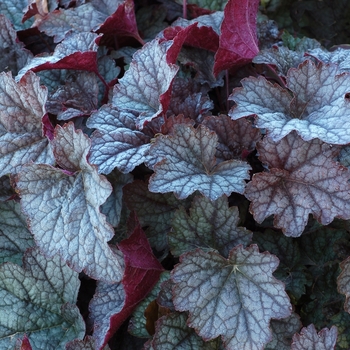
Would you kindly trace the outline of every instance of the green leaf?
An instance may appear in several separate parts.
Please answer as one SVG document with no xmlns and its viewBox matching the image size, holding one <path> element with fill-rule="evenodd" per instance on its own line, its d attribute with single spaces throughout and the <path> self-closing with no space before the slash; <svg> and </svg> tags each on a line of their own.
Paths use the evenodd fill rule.
<svg viewBox="0 0 350 350">
<path fill-rule="evenodd" d="M 27 226 L 25 218 L 21 212 L 20 204 L 13 201 L 7 201 L 5 202 L 0 202 L 0 264 L 6 262 L 12 262 L 22 266 L 23 253 L 24 253 L 26 249 L 35 245 L 33 238 Z"/>
<path fill-rule="evenodd" d="M 64 264 L 58 256 L 49 260 L 40 254 L 37 248 L 28 250 L 25 254 L 23 268 L 12 263 L 3 264 L 0 268 L 0 349 L 12 349 L 17 338 L 27 335 L 34 349 L 43 350 L 63 350 L 66 343 L 71 340 L 83 337 L 85 333 L 85 324 L 76 306 L 77 296 L 80 284 L 77 273 Z"/>
<path fill-rule="evenodd" d="M 175 307 L 178 311 L 189 311 L 190 315 L 187 322 L 189 326 L 195 328 L 197 333 L 206 341 L 221 336 L 228 350 L 257 349 L 262 349 L 265 344 L 271 340 L 269 325 L 271 318 L 279 319 L 289 316 L 291 312 L 291 307 L 289 299 L 284 289 L 283 283 L 275 279 L 272 275 L 278 264 L 278 259 L 274 256 L 267 252 L 259 253 L 256 244 L 245 249 L 241 246 L 232 249 L 227 260 L 215 252 L 204 252 L 198 249 L 181 256 L 180 262 L 172 272 L 172 279 L 175 284 L 173 291 L 173 299 Z"/>
<path fill-rule="evenodd" d="M 223 196 L 214 201 L 212 201 L 205 197 L 200 196 L 196 196 L 193 200 L 189 216 L 183 207 L 176 211 L 174 216 L 172 225 L 173 229 L 169 234 L 169 244 L 172 254 L 176 256 L 196 248 L 209 249 L 214 249 L 219 250 L 220 254 L 227 257 L 231 249 L 240 244 L 247 245 L 251 239 L 252 233 L 243 227 L 237 227 L 239 220 L 238 207 L 229 207 L 227 197 Z"/>
<path fill-rule="evenodd" d="M 152 192 L 174 192 L 175 196 L 180 199 L 184 199 L 197 190 L 210 199 L 214 200 L 225 194 L 229 196 L 232 192 L 243 193 L 245 186 L 245 179 L 249 179 L 248 172 L 251 168 L 248 164 L 242 161 L 230 160 L 216 164 L 216 160 L 215 156 L 218 139 L 217 135 L 205 127 L 201 125 L 196 129 L 191 126 L 184 124 L 178 124 L 174 126 L 174 133 L 171 135 L 157 137 L 155 144 L 151 147 L 150 152 L 152 156 L 157 157 L 158 162 L 154 167 L 155 174 L 152 175 L 149 182 L 149 190 Z"/>
</svg>

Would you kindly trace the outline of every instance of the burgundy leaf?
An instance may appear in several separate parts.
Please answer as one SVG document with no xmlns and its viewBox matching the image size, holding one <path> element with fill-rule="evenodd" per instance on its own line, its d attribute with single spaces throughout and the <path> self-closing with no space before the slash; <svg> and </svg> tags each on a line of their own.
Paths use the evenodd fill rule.
<svg viewBox="0 0 350 350">
<path fill-rule="evenodd" d="M 43 70 L 54 69 L 64 69 L 85 70 L 90 72 L 94 72 L 98 74 L 97 59 L 97 50 L 98 48 L 97 43 L 100 38 L 97 34 L 91 33 L 82 33 L 69 36 L 61 43 L 57 45 L 52 55 L 44 55 L 35 57 L 25 66 L 21 69 L 16 78 L 19 79 L 29 70 L 35 72 L 39 72 Z"/>
<path fill-rule="evenodd" d="M 253 127 L 249 121 L 245 119 L 242 119 L 235 121 L 223 114 L 218 116 L 209 116 L 204 119 L 202 124 L 215 131 L 218 136 L 218 143 L 216 157 L 221 160 L 228 160 L 233 158 L 244 160 L 248 154 L 254 150 L 257 142 L 261 139 L 261 133 L 259 129 Z"/>
<path fill-rule="evenodd" d="M 17 339 L 15 349 L 13 350 L 32 350 L 32 348 L 29 340 L 26 334 L 25 333 L 22 339 Z"/>
<path fill-rule="evenodd" d="M 317 139 L 307 142 L 303 140 L 293 132 L 275 144 L 269 137 L 265 137 L 263 141 L 257 147 L 262 162 L 268 165 L 269 171 L 255 174 L 251 182 L 247 185 L 245 195 L 251 201 L 250 210 L 253 214 L 256 221 L 260 223 L 270 215 L 274 215 L 274 226 L 282 229 L 285 235 L 294 237 L 301 236 L 311 212 L 322 225 L 328 225 L 335 218 L 350 219 L 350 186 L 349 182 L 350 174 L 348 169 L 333 161 L 334 156 L 339 152 L 339 148 L 324 143 Z"/>
<path fill-rule="evenodd" d="M 318 334 L 314 326 L 315 325 L 311 324 L 307 327 L 302 328 L 300 334 L 296 333 L 293 337 L 293 340 L 291 346 L 291 350 L 307 350 L 311 349 L 324 350 L 334 350 L 336 345 L 337 337 L 337 327 L 333 326 L 329 329 L 324 327 Z"/>
<path fill-rule="evenodd" d="M 224 10 L 224 19 L 222 23 L 219 47 L 215 57 L 214 74 L 216 75 L 224 70 L 241 66 L 250 62 L 255 55 L 259 52 L 257 37 L 256 22 L 259 0 L 229 0 Z"/>
<path fill-rule="evenodd" d="M 160 43 L 159 40 L 154 40 L 144 45 L 142 49 L 136 52 L 128 70 L 115 87 L 112 102 L 117 107 L 121 110 L 131 110 L 140 113 L 136 125 L 141 130 L 145 124 L 162 113 L 165 113 L 170 103 L 171 89 L 171 85 L 178 70 L 176 65 L 167 63 L 167 53 L 173 42 L 168 42 Z"/>
<path fill-rule="evenodd" d="M 122 284 L 125 294 L 125 301 L 121 309 L 118 304 L 118 311 L 114 313 L 110 310 L 111 315 L 109 322 L 109 327 L 105 334 L 94 334 L 95 341 L 99 349 L 105 345 L 113 334 L 133 311 L 138 304 L 143 300 L 157 282 L 161 273 L 164 269 L 152 253 L 152 250 L 140 226 L 138 226 L 129 238 L 123 241 L 119 245 L 119 249 L 124 253 L 125 269 Z M 95 303 L 97 302 L 98 295 L 94 296 L 94 307 L 91 306 L 93 314 L 97 311 Z"/>
</svg>

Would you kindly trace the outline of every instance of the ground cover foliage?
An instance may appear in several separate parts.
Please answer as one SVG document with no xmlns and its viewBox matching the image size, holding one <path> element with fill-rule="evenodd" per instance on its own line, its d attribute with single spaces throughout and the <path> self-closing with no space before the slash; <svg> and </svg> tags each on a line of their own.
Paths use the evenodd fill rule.
<svg viewBox="0 0 350 350">
<path fill-rule="evenodd" d="M 349 26 L 350 6 L 347 1 L 235 0 L 224 1 L 134 0 L 3 0 L 0 9 L 0 349 L 86 350 L 105 349 L 224 349 L 231 350 L 278 349 L 350 349 L 350 148 L 350 75 Z"/>
</svg>

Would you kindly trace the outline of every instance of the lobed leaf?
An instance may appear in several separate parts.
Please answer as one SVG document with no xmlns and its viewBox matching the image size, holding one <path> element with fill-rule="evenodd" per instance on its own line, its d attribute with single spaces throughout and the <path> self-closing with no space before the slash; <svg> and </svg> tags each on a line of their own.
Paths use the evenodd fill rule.
<svg viewBox="0 0 350 350">
<path fill-rule="evenodd" d="M 242 80 L 243 88 L 236 88 L 229 98 L 238 104 L 229 111 L 229 116 L 235 119 L 251 115 L 257 115 L 257 126 L 269 130 L 269 137 L 276 141 L 280 140 L 295 129 L 301 137 L 307 141 L 317 137 L 325 142 L 333 144 L 345 144 L 350 142 L 348 130 L 350 126 L 349 110 L 349 100 L 347 96 L 349 89 L 350 74 L 342 73 L 336 65 L 315 64 L 310 60 L 306 60 L 296 69 L 289 69 L 287 76 L 287 82 L 286 86 L 289 90 L 272 84 L 262 77 L 257 78 L 251 77 Z"/>
<path fill-rule="evenodd" d="M 229 195 L 233 192 L 243 193 L 250 166 L 246 163 L 241 161 L 231 160 L 216 164 L 215 156 L 217 143 L 217 138 L 216 134 L 205 127 L 201 125 L 196 129 L 185 124 L 174 125 L 174 131 L 173 135 L 163 136 L 158 137 L 150 150 L 150 154 L 158 157 L 158 162 L 154 167 L 155 174 L 152 175 L 149 182 L 149 190 L 152 192 L 174 192 L 175 196 L 180 199 L 184 199 L 197 190 L 213 201 L 224 194 Z"/>
<path fill-rule="evenodd" d="M 271 333 L 268 326 L 271 318 L 283 318 L 289 316 L 291 312 L 291 306 L 287 295 L 281 282 L 275 279 L 272 275 L 278 264 L 278 259 L 269 253 L 259 253 L 256 244 L 245 249 L 240 245 L 231 250 L 228 260 L 215 252 L 204 252 L 198 249 L 194 251 L 184 254 L 180 258 L 180 262 L 172 272 L 172 279 L 175 284 L 173 291 L 173 299 L 175 307 L 178 311 L 189 311 L 190 315 L 187 322 L 190 327 L 194 327 L 197 333 L 206 341 L 221 336 L 227 350 L 260 349 L 271 340 Z"/>
<path fill-rule="evenodd" d="M 349 297 L 350 293 L 349 286 L 350 277 L 349 270 L 349 265 L 350 257 L 348 257 L 348 258 L 341 262 L 340 267 L 342 271 L 341 272 L 337 280 L 338 292 L 343 294 L 347 297 L 344 304 L 344 308 L 346 312 L 350 313 L 350 304 Z"/>
<path fill-rule="evenodd" d="M 123 262 L 120 256 L 113 253 L 108 246 L 107 241 L 111 239 L 114 233 L 113 229 L 107 222 L 105 216 L 101 214 L 99 208 L 106 200 L 111 192 L 111 186 L 105 178 L 97 174 L 97 170 L 87 162 L 86 157 L 90 146 L 88 138 L 80 131 L 75 131 L 73 124 L 69 123 L 62 127 L 56 126 L 53 144 L 54 153 L 57 162 L 64 170 L 41 164 L 29 164 L 23 168 L 17 179 L 17 187 L 21 197 L 21 205 L 28 218 L 31 230 L 41 250 L 50 257 L 57 253 L 71 266 L 78 271 L 84 270 L 88 275 L 99 280 L 114 282 L 120 281 L 123 273 Z"/>
<path fill-rule="evenodd" d="M 168 42 L 160 43 L 159 40 L 154 40 L 142 46 L 144 47 L 135 53 L 132 61 L 128 70 L 115 87 L 112 102 L 112 104 L 122 110 L 128 110 L 140 113 L 135 125 L 140 129 L 148 122 L 162 113 L 165 113 L 169 105 L 171 90 L 171 85 L 178 70 L 177 66 L 167 62 L 166 58 L 168 49 L 172 46 L 172 42 Z"/>
<path fill-rule="evenodd" d="M 172 229 L 168 236 L 170 250 L 174 256 L 179 256 L 183 253 L 199 247 L 203 249 L 217 249 L 221 255 L 228 256 L 230 250 L 240 244 L 247 245 L 251 239 L 252 233 L 248 230 L 242 227 L 236 227 L 240 219 L 237 207 L 228 207 L 227 197 L 223 196 L 214 201 L 212 201 L 206 197 L 196 196 L 193 201 L 188 215 L 185 208 L 181 207 L 175 213 L 172 223 Z"/>
<path fill-rule="evenodd" d="M 146 160 L 150 144 L 151 137 L 145 133 L 136 129 L 137 118 L 135 114 L 129 111 L 118 108 L 108 104 L 103 106 L 88 119 L 87 127 L 97 129 L 92 135 L 92 144 L 90 157 L 90 161 L 99 166 L 99 173 L 109 174 L 115 168 L 124 173 L 129 173 L 138 165 L 142 163 Z"/>
<path fill-rule="evenodd" d="M 350 175 L 348 169 L 336 163 L 332 159 L 339 150 L 316 139 L 309 142 L 304 141 L 294 131 L 277 143 L 267 137 L 258 145 L 259 159 L 269 166 L 269 172 L 258 173 L 253 176 L 252 180 L 246 187 L 245 196 L 251 201 L 250 210 L 258 224 L 270 215 L 274 215 L 274 227 L 281 228 L 286 236 L 297 237 L 301 235 L 305 227 L 310 213 L 314 215 L 317 221 L 324 225 L 329 224 L 335 217 L 346 219 L 350 218 L 350 206 L 349 202 L 350 196 L 348 179 Z"/>
<path fill-rule="evenodd" d="M 0 346 L 3 350 L 12 348 L 18 338 L 26 334 L 33 348 L 45 350 L 62 349 L 67 342 L 76 338 L 82 338 L 85 333 L 85 325 L 78 309 L 75 305 L 80 284 L 77 273 L 68 268 L 57 256 L 49 260 L 42 256 L 37 249 L 28 249 L 25 254 L 23 267 L 10 263 L 3 264 L 0 268 L 0 310 L 1 314 L 0 323 Z"/>
<path fill-rule="evenodd" d="M 39 84 L 39 78 L 33 73 L 27 73 L 17 84 L 10 73 L 1 72 L 0 77 L 0 176 L 17 173 L 23 165 L 31 161 L 38 163 L 43 163 L 52 164 L 54 161 L 50 145 L 47 139 L 43 134 L 43 124 L 42 120 L 46 112 L 45 108 L 45 104 L 47 96 L 47 89 Z"/>
<path fill-rule="evenodd" d="M 317 332 L 314 325 L 311 324 L 307 327 L 303 327 L 299 335 L 298 333 L 293 336 L 293 341 L 291 346 L 291 350 L 306 350 L 312 348 L 316 348 L 319 350 L 330 350 L 335 349 L 336 342 L 337 338 L 337 329 L 334 325 L 330 328 L 332 329 L 324 328 L 318 333 Z"/>
</svg>

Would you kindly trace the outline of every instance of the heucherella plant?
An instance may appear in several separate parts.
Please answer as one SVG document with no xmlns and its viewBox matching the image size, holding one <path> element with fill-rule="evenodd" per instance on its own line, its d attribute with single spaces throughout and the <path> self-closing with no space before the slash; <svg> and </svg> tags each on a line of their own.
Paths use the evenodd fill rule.
<svg viewBox="0 0 350 350">
<path fill-rule="evenodd" d="M 13 1 L 3 0 L 0 5 L 0 350 L 103 350 L 134 349 L 155 350 L 184 349 L 256 350 L 349 349 L 350 345 L 350 97 L 350 5 L 345 2 L 268 0 L 159 0 Z"/>
</svg>

